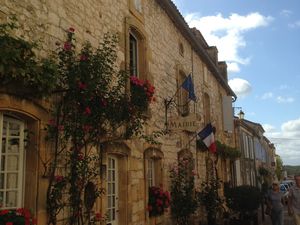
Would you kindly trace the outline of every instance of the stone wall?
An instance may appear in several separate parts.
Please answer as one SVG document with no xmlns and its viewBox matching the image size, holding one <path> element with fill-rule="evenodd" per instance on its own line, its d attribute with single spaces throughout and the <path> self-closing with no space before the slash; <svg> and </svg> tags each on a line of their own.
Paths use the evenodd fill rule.
<svg viewBox="0 0 300 225">
<path fill-rule="evenodd" d="M 217 129 L 217 139 L 226 142 L 222 126 L 222 107 L 220 96 L 227 94 L 213 75 L 208 71 L 207 80 L 204 79 L 204 70 L 208 70 L 203 60 L 194 50 L 162 8 L 153 0 L 143 0 L 143 13 L 140 17 L 132 13 L 130 0 L 87 0 L 81 1 L 61 0 L 40 0 L 12 1 L 6 0 L 1 2 L 0 15 L 0 23 L 5 22 L 10 14 L 16 14 L 20 27 L 16 35 L 23 36 L 28 40 L 39 41 L 41 48 L 38 54 L 45 56 L 55 50 L 57 41 L 63 42 L 65 38 L 65 32 L 70 26 L 75 29 L 76 39 L 79 44 L 89 40 L 93 46 L 96 46 L 106 32 L 115 32 L 119 34 L 120 40 L 118 55 L 118 64 L 123 68 L 128 62 L 126 61 L 127 55 L 128 25 L 124 18 L 130 18 L 138 28 L 143 29 L 147 43 L 146 64 L 148 71 L 147 78 L 151 80 L 155 87 L 157 101 L 150 108 L 151 119 L 145 129 L 146 133 L 164 129 L 165 117 L 164 100 L 169 99 L 175 94 L 178 87 L 178 72 L 182 71 L 186 75 L 192 73 L 198 102 L 190 102 L 190 112 L 200 114 L 202 127 L 204 127 L 203 112 L 203 92 L 209 93 L 211 105 L 211 121 Z M 129 170 L 123 174 L 127 179 L 123 178 L 122 184 L 127 185 L 127 189 L 123 187 L 121 195 L 126 195 L 122 201 L 122 219 L 118 224 L 126 224 L 139 225 L 154 222 L 149 220 L 146 212 L 147 202 L 147 188 L 145 182 L 145 170 L 144 151 L 148 145 L 139 143 L 142 141 L 134 139 L 126 143 L 130 151 L 122 154 L 111 152 L 122 159 L 122 167 Z M 162 184 L 166 190 L 169 185 L 169 179 L 168 170 L 170 165 L 177 162 L 178 152 L 188 147 L 196 158 L 197 184 L 206 179 L 206 161 L 207 153 L 196 152 L 195 142 L 188 143 L 194 134 L 183 132 L 171 132 L 160 138 L 162 144 L 156 147 L 160 149 L 164 155 L 162 167 Z M 39 221 L 45 221 L 45 197 L 46 189 L 45 181 L 39 176 L 39 202 L 37 210 Z M 102 199 L 101 204 L 97 203 L 97 209 L 105 213 L 106 201 Z M 172 107 L 169 111 L 168 116 L 178 115 L 176 108 Z M 165 219 L 160 219 L 164 224 L 171 223 L 168 214 Z M 180 53 L 179 45 L 182 45 L 184 52 Z M 47 123 L 44 119 L 41 123 Z M 42 151 L 46 147 L 41 147 Z"/>
</svg>

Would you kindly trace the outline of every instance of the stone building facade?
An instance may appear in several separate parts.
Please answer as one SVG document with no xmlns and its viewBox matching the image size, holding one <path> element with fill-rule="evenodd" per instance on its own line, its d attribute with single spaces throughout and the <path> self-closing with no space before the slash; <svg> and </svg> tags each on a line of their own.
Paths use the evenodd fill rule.
<svg viewBox="0 0 300 225">
<path fill-rule="evenodd" d="M 235 118 L 235 128 L 237 143 L 237 147 L 240 149 L 242 154 L 240 158 L 235 162 L 238 175 L 236 181 L 235 180 L 236 185 L 248 185 L 261 187 L 262 182 L 259 172 L 259 168 L 262 167 L 269 171 L 271 176 L 269 177 L 270 181 L 274 179 L 275 157 L 274 159 L 275 150 L 274 146 L 264 135 L 264 130 L 261 124 L 241 118 Z"/>
<path fill-rule="evenodd" d="M 37 55 L 46 56 L 56 48 L 55 42 L 65 40 L 65 31 L 70 27 L 75 28 L 77 43 L 81 44 L 88 40 L 95 47 L 106 32 L 117 33 L 119 38 L 118 53 L 118 64 L 120 68 L 129 70 L 131 74 L 150 81 L 155 86 L 157 102 L 149 109 L 149 121 L 144 130 L 146 134 L 165 129 L 166 116 L 164 102 L 173 98 L 175 103 L 168 109 L 167 118 L 176 117 L 180 118 L 195 114 L 201 130 L 209 121 L 216 129 L 216 139 L 230 146 L 235 146 L 233 131 L 226 127 L 226 123 L 232 123 L 229 118 L 223 117 L 226 103 L 231 109 L 231 100 L 237 98 L 227 83 L 226 63 L 218 61 L 217 49 L 208 45 L 198 30 L 190 29 L 173 3 L 169 0 L 140 0 L 58 1 L 28 0 L 30 1 L 2 1 L 0 11 L 0 22 L 5 23 L 10 15 L 15 14 L 21 27 L 15 35 L 22 35 L 28 40 L 38 40 L 41 47 Z M 107 193 L 96 203 L 95 210 L 105 214 L 109 208 L 115 214 L 107 224 L 120 225 L 165 224 L 173 224 L 168 213 L 154 221 L 148 217 L 147 207 L 148 187 L 152 185 L 161 185 L 167 190 L 169 186 L 169 166 L 177 161 L 179 157 L 187 153 L 193 155 L 198 184 L 206 179 L 210 162 L 215 158 L 210 153 L 197 151 L 193 133 L 180 130 L 169 132 L 160 138 L 161 145 L 151 145 L 134 138 L 127 141 L 112 143 L 105 146 L 105 154 L 103 164 L 107 176 L 111 173 L 117 174 L 113 181 L 116 188 L 113 193 Z M 22 162 L 20 166 L 25 169 L 18 171 L 19 181 L 17 188 L 9 197 L 9 189 L 2 190 L 12 202 L 6 206 L 32 208 L 40 224 L 46 224 L 47 219 L 46 204 L 46 192 L 48 180 L 43 177 L 45 170 L 43 164 L 49 157 L 48 152 L 50 147 L 44 141 L 45 133 L 44 129 L 50 117 L 49 104 L 46 100 L 40 101 L 33 101 L 16 97 L 1 91 L 0 98 L 0 109 L 1 135 L 5 132 L 16 132 L 19 139 L 25 139 L 21 134 L 25 128 L 35 134 L 29 146 L 19 146 L 20 153 L 14 155 Z M 190 73 L 193 78 L 197 102 L 187 102 L 186 93 L 179 87 Z M 223 181 L 230 181 L 230 169 L 227 160 L 218 160 L 219 176 Z M 103 188 L 107 187 L 107 178 L 103 178 Z M 113 198 L 113 206 L 108 203 L 108 197 Z"/>
</svg>

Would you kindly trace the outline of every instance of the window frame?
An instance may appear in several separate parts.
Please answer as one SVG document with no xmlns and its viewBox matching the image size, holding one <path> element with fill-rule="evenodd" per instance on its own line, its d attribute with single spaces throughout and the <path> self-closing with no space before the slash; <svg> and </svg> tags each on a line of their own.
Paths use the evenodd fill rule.
<svg viewBox="0 0 300 225">
<path fill-rule="evenodd" d="M 203 96 L 203 106 L 204 116 L 204 120 L 205 124 L 207 124 L 211 122 L 211 108 L 210 97 L 208 93 L 206 91 Z"/>
<path fill-rule="evenodd" d="M 149 188 L 153 186 L 156 186 L 156 178 L 155 180 L 156 175 L 155 168 L 157 163 L 154 161 L 157 161 L 153 158 L 148 158 L 147 161 L 147 185 Z"/>
<path fill-rule="evenodd" d="M 19 150 L 18 154 L 16 153 L 9 153 L 5 152 L 5 155 L 18 155 L 18 167 L 17 172 L 7 171 L 7 163 L 5 163 L 5 168 L 2 173 L 2 169 L 0 171 L 1 174 L 4 173 L 3 188 L 0 189 L 3 194 L 3 198 L 4 206 L 1 206 L 2 209 L 14 209 L 22 207 L 24 203 L 25 184 L 26 156 L 24 139 L 25 139 L 24 135 L 25 125 L 26 125 L 24 121 L 14 117 L 8 116 L 0 112 L 0 157 L 1 161 L 3 153 L 2 151 L 3 141 L 2 143 L 3 137 L 3 126 L 5 121 L 8 121 L 7 124 L 12 123 L 18 124 L 20 127 L 19 129 L 20 133 L 17 137 L 19 138 Z M 10 173 L 17 173 L 18 178 L 17 179 L 17 188 L 7 188 L 7 174 Z M 9 191 L 17 191 L 16 206 L 6 206 L 6 196 Z M 6 141 L 5 146 L 8 146 L 9 134 L 8 136 L 9 130 L 9 125 L 6 131 Z M 2 166 L 0 160 L 0 169 Z M 4 161 L 7 162 L 7 157 Z"/>
<path fill-rule="evenodd" d="M 139 40 L 137 36 L 133 32 L 129 32 L 129 66 L 130 76 L 134 76 L 139 77 L 140 73 L 139 72 L 140 65 L 139 67 Z M 132 44 L 134 41 L 134 47 L 132 50 Z"/>
</svg>

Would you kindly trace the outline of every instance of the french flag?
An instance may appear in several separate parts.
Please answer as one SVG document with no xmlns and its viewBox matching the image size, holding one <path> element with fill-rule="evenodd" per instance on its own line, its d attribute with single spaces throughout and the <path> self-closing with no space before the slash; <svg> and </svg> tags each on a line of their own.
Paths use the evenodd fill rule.
<svg viewBox="0 0 300 225">
<path fill-rule="evenodd" d="M 200 131 L 197 136 L 198 136 L 199 139 L 203 141 L 203 142 L 212 153 L 216 153 L 216 146 L 215 141 L 213 128 L 210 122 L 209 124 L 207 124 L 205 128 Z"/>
</svg>

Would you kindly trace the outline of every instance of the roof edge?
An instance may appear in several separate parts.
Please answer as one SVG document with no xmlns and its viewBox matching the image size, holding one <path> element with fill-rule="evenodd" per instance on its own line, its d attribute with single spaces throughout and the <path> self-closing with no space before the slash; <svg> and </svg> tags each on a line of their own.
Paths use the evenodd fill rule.
<svg viewBox="0 0 300 225">
<path fill-rule="evenodd" d="M 186 39 L 188 40 L 195 51 L 204 61 L 208 66 L 214 76 L 221 84 L 227 92 L 227 94 L 229 94 L 234 97 L 233 101 L 236 101 L 237 97 L 236 95 L 230 87 L 228 83 L 223 77 L 220 73 L 217 67 L 212 60 L 206 51 L 200 44 L 197 40 L 195 36 L 192 32 L 190 28 L 181 14 L 174 3 L 170 0 L 156 0 L 156 1 L 167 14 L 174 23 L 175 25 Z"/>
</svg>

